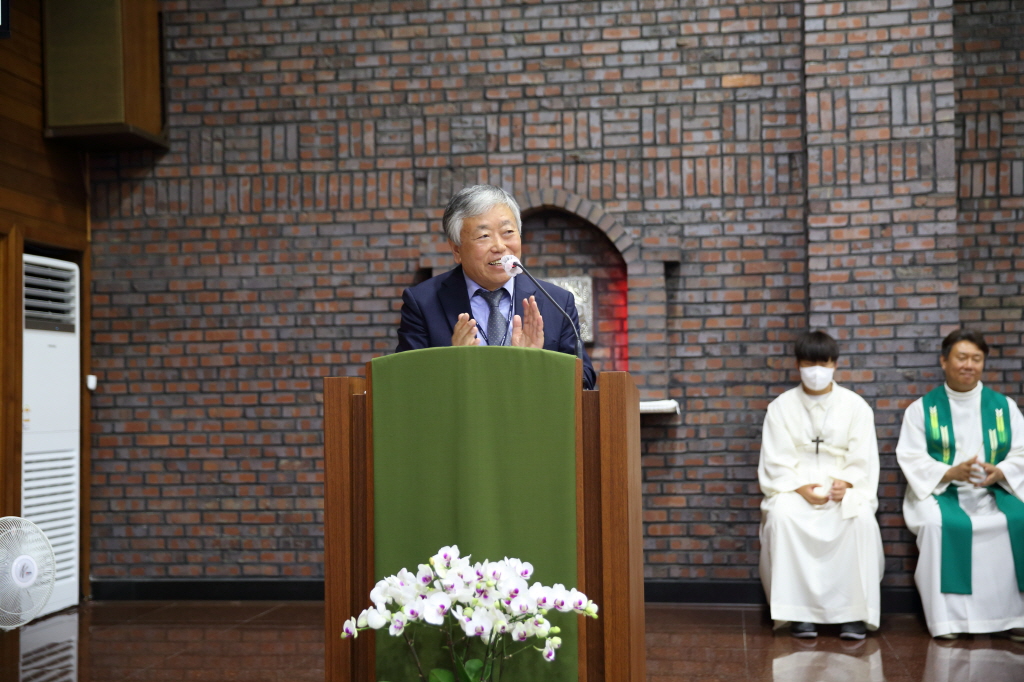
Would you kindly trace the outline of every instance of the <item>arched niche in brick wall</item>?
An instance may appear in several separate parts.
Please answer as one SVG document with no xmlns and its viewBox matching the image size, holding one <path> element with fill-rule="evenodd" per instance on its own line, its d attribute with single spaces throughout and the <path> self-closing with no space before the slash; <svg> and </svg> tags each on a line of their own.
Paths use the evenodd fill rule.
<svg viewBox="0 0 1024 682">
<path fill-rule="evenodd" d="M 621 255 L 605 234 L 581 217 L 557 208 L 543 208 L 529 211 L 523 215 L 523 259 L 530 272 L 543 279 L 562 277 L 590 276 L 593 285 L 594 341 L 587 349 L 597 371 L 629 371 L 628 312 L 628 290 L 626 265 Z"/>
<path fill-rule="evenodd" d="M 618 261 L 625 270 L 625 288 L 616 283 L 615 295 L 608 300 L 620 301 L 625 298 L 625 330 L 616 328 L 619 335 L 614 344 L 621 344 L 621 332 L 625 331 L 627 347 L 617 356 L 628 360 L 628 367 L 604 365 L 605 357 L 598 338 L 592 353 L 603 361 L 598 371 L 629 369 L 640 390 L 642 400 L 667 398 L 667 361 L 665 261 L 679 260 L 678 250 L 655 248 L 641 254 L 641 245 L 632 239 L 615 217 L 603 210 L 600 205 L 564 190 L 534 190 L 519 198 L 524 222 L 524 257 L 529 268 L 535 256 L 530 232 L 539 231 L 541 247 L 559 224 L 574 240 L 582 225 L 605 236 L 603 241 L 589 239 L 588 244 L 602 243 L 612 247 L 619 259 L 602 256 L 607 262 Z M 552 269 L 541 271 L 548 276 L 585 274 Z M 554 251 L 573 253 L 573 244 L 566 244 Z M 577 267 L 583 271 L 586 258 L 576 258 Z M 545 268 L 543 260 L 537 260 L 538 267 Z M 622 315 L 621 306 L 614 314 Z M 577 254 L 584 254 L 581 244 Z M 609 358 L 617 358 L 613 350 Z"/>
</svg>

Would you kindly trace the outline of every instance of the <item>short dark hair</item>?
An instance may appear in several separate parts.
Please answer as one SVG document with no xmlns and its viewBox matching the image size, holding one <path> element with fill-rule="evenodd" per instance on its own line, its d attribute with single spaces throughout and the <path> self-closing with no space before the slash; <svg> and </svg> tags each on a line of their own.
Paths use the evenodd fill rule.
<svg viewBox="0 0 1024 682">
<path fill-rule="evenodd" d="M 803 333 L 797 340 L 795 346 L 795 354 L 798 361 L 822 362 L 837 361 L 840 355 L 838 343 L 827 333 L 820 331 L 809 331 Z"/>
<path fill-rule="evenodd" d="M 956 344 L 962 341 L 967 341 L 974 344 L 987 356 L 989 352 L 989 347 L 981 333 L 975 330 L 966 328 L 960 328 L 950 333 L 943 341 L 941 347 L 941 357 L 947 360 L 951 350 Z"/>
</svg>

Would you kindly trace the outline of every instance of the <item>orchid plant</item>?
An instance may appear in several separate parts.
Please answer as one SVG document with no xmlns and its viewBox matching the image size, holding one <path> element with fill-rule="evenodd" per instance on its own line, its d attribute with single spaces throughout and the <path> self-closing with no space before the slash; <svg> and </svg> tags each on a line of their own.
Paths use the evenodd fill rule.
<svg viewBox="0 0 1024 682">
<path fill-rule="evenodd" d="M 598 607 L 581 592 L 558 584 L 548 587 L 536 582 L 528 584 L 534 568 L 530 563 L 508 558 L 497 562 L 485 561 L 470 565 L 470 556 L 461 557 L 457 546 L 445 546 L 425 564 L 420 564 L 415 574 L 404 568 L 397 574 L 380 580 L 369 594 L 373 605 L 344 623 L 341 638 L 356 638 L 361 631 L 387 628 L 389 635 L 405 639 L 422 682 L 497 682 L 503 662 L 531 648 L 539 650 L 546 661 L 553 661 L 561 644 L 560 629 L 545 618 L 549 611 L 572 612 L 597 619 Z M 427 676 L 421 665 L 415 642 L 417 628 L 435 628 L 441 631 L 443 646 L 453 670 L 432 669 Z M 482 643 L 484 652 L 481 658 L 468 658 L 472 642 Z"/>
</svg>

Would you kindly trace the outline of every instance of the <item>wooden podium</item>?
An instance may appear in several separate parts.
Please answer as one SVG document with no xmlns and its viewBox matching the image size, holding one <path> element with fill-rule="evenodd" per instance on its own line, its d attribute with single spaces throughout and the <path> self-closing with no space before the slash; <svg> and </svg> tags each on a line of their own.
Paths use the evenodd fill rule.
<svg viewBox="0 0 1024 682">
<path fill-rule="evenodd" d="M 582 362 L 576 359 L 575 421 L 576 535 L 577 587 L 599 606 L 599 619 L 579 617 L 578 668 L 580 682 L 644 682 L 645 667 L 639 393 L 628 372 L 601 372 L 596 391 L 581 390 Z M 375 633 L 364 633 L 354 640 L 339 639 L 343 622 L 369 606 L 369 593 L 379 576 L 374 576 L 374 461 L 372 363 L 366 363 L 367 379 L 350 377 L 324 379 L 325 470 L 324 475 L 325 671 L 326 682 L 375 682 Z M 401 428 L 402 415 L 395 415 L 395 428 Z"/>
</svg>

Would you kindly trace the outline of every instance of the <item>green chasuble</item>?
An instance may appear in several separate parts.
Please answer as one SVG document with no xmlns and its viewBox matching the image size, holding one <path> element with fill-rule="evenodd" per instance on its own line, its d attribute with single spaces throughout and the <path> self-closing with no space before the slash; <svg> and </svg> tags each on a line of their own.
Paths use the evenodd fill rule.
<svg viewBox="0 0 1024 682">
<path fill-rule="evenodd" d="M 970 518 L 959 505 L 959 486 L 950 484 L 942 494 L 933 496 L 938 502 L 942 518 L 942 544 L 941 591 L 945 593 L 972 594 L 972 544 L 973 532 Z M 956 457 L 956 445 L 949 401 L 944 385 L 940 385 L 924 396 L 923 401 L 926 440 L 929 456 L 952 467 Z M 1012 438 L 1007 397 L 983 386 L 981 400 L 982 424 L 985 462 L 994 465 L 1002 461 L 1010 449 Z M 1019 590 L 1024 591 L 1024 503 L 997 484 L 986 489 L 994 496 L 998 508 L 1006 516 Z"/>
</svg>

